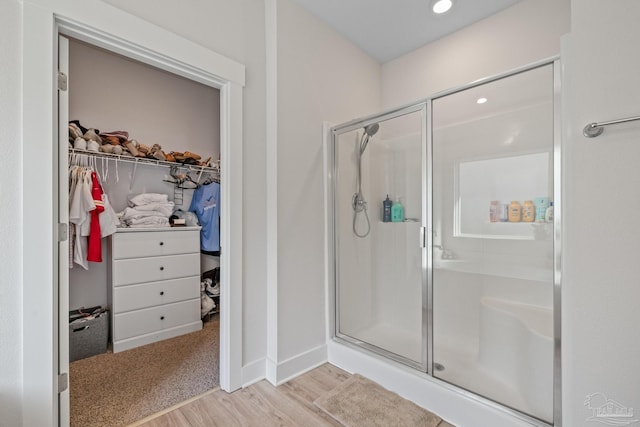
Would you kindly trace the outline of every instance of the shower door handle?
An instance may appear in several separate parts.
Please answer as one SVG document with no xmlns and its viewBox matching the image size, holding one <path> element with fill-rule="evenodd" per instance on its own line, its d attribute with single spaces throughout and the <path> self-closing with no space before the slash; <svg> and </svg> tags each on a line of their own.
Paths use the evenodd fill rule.
<svg viewBox="0 0 640 427">
<path fill-rule="evenodd" d="M 426 240 L 427 242 L 426 235 L 426 227 L 422 226 L 421 226 L 419 231 L 420 235 L 419 236 L 420 244 L 420 248 L 426 248 Z"/>
</svg>

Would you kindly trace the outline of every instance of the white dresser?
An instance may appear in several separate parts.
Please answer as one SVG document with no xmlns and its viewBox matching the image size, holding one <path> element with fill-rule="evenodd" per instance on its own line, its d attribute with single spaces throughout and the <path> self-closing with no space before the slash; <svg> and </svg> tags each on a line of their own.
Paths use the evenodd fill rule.
<svg viewBox="0 0 640 427">
<path fill-rule="evenodd" d="M 112 310 L 112 329 L 113 351 L 117 352 L 202 329 L 202 323 L 200 313 L 200 227 L 180 227 L 182 228 L 120 229 L 111 237 L 110 263 L 110 295 Z"/>
</svg>

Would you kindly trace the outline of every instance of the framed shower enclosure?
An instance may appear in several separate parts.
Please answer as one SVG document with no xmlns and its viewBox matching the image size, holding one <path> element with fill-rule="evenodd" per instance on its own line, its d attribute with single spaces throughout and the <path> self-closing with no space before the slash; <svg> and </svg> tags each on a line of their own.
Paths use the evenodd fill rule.
<svg viewBox="0 0 640 427">
<path fill-rule="evenodd" d="M 410 105 L 331 127 L 327 134 L 328 269 L 333 340 L 427 374 L 427 378 L 463 390 L 468 396 L 540 426 L 560 423 L 560 216 L 559 61 L 548 60 L 444 92 Z"/>
</svg>

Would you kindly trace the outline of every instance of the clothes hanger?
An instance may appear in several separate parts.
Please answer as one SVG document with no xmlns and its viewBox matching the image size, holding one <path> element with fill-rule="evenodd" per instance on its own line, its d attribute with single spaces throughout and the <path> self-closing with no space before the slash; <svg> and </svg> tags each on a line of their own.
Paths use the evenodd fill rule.
<svg viewBox="0 0 640 427">
<path fill-rule="evenodd" d="M 177 185 L 178 188 L 187 189 L 195 189 L 199 187 L 199 184 L 196 182 L 187 174 L 178 173 L 178 166 L 171 166 L 170 170 L 170 174 L 174 179 L 174 181 L 164 179 L 163 181 L 172 183 Z M 189 182 L 194 186 L 192 187 L 183 185 L 187 182 Z"/>
</svg>

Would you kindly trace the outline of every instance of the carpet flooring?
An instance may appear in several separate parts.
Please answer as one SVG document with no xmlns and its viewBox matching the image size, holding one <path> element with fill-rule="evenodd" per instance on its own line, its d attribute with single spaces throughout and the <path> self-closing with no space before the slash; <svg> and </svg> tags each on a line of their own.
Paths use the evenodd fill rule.
<svg viewBox="0 0 640 427">
<path fill-rule="evenodd" d="M 202 330 L 118 353 L 110 352 L 70 363 L 70 427 L 89 426 L 124 426 L 177 404 L 219 386 L 219 315 L 213 315 L 210 320 L 204 323 Z"/>
</svg>

